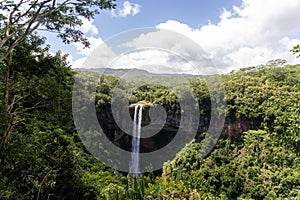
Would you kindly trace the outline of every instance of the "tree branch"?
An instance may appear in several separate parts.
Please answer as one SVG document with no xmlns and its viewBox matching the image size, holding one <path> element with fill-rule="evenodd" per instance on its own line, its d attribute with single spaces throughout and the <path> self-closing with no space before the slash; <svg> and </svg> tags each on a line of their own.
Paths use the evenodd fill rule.
<svg viewBox="0 0 300 200">
<path fill-rule="evenodd" d="M 14 112 L 10 114 L 15 116 L 19 114 L 24 113 L 28 111 L 40 108 L 45 108 L 50 106 L 48 104 L 40 105 L 42 103 L 36 103 L 36 104 L 29 108 L 26 108 L 20 111 L 15 110 L 17 111 Z"/>
<path fill-rule="evenodd" d="M 10 51 L 14 49 L 19 43 L 40 26 L 48 22 L 50 29 L 57 30 L 55 33 L 65 33 L 62 35 L 58 35 L 66 42 L 79 42 L 86 43 L 86 41 L 80 30 L 75 28 L 75 32 L 68 32 L 65 30 L 66 26 L 75 27 L 83 21 L 77 17 L 82 16 L 88 19 L 93 18 L 94 14 L 98 14 L 98 8 L 103 9 L 107 8 L 111 9 L 115 7 L 111 0 L 96 0 L 90 1 L 76 0 L 78 1 L 70 0 L 63 0 L 61 3 L 56 0 L 21 0 L 16 4 L 1 3 L 1 7 L 6 8 L 11 11 L 5 26 L 4 35 L 0 42 L 0 48 L 4 49 L 4 53 L 0 57 L 0 61 L 1 61 L 8 56 Z M 29 4 L 29 7 L 23 11 L 18 9 L 25 5 Z M 68 35 L 75 40 L 67 40 Z M 52 16 L 53 12 L 55 15 L 55 20 Z M 77 9 L 79 6 L 81 9 Z"/>
</svg>

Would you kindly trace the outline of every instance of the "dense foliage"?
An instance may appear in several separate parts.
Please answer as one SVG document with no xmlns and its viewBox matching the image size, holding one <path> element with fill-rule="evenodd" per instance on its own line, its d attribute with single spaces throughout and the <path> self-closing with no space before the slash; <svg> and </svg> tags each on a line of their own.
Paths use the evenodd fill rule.
<svg viewBox="0 0 300 200">
<path fill-rule="evenodd" d="M 108 181 L 112 184 L 120 180 L 119 174 L 107 171 L 100 172 L 106 168 L 84 150 L 73 127 L 71 108 L 72 76 L 73 72 L 67 66 L 64 56 L 59 53 L 52 55 L 48 52 L 48 47 L 43 47 L 43 40 L 35 35 L 26 40 L 13 51 L 8 58 L 1 62 L 1 83 L 0 87 L 1 95 L 0 107 L 1 131 L 0 172 L 0 199 L 90 199 L 95 198 L 109 185 L 103 182 L 103 187 L 99 192 L 98 186 L 90 184 L 96 179 Z"/>
<path fill-rule="evenodd" d="M 143 195 L 143 199 L 276 199 L 300 199 L 299 157 L 300 133 L 299 125 L 300 119 L 299 105 L 300 95 L 300 65 L 274 67 L 267 65 L 242 69 L 238 72 L 222 76 L 225 85 L 227 106 L 226 111 L 227 115 L 224 130 L 225 135 L 220 138 L 217 145 L 208 157 L 201 158 L 199 152 L 202 144 L 201 139 L 203 134 L 199 133 L 199 138 L 186 146 L 177 156 L 174 160 L 165 163 L 161 177 L 157 177 L 153 183 L 149 183 Z M 131 97 L 135 102 L 145 99 L 151 102 L 169 106 L 171 110 L 177 106 L 176 97 L 166 88 L 162 88 L 155 85 L 148 85 L 138 89 Z M 204 116 L 209 115 L 210 95 L 204 81 L 193 77 L 190 81 L 196 94 Z M 112 91 L 119 78 L 106 77 L 102 84 L 111 86 L 106 91 Z M 103 92 L 99 90 L 98 101 L 103 105 L 110 100 L 110 92 L 106 93 L 106 99 L 101 96 Z M 218 87 L 214 87 L 213 94 L 218 95 Z"/>
<path fill-rule="evenodd" d="M 150 173 L 136 179 L 126 174 L 108 168 L 94 158 L 83 146 L 73 125 L 71 108 L 73 76 L 76 73 L 69 68 L 63 55 L 59 52 L 55 55 L 51 55 L 41 38 L 32 35 L 15 48 L 0 64 L 0 89 L 1 93 L 0 110 L 1 147 L 0 156 L 0 199 L 300 199 L 300 125 L 300 65 L 279 67 L 265 66 L 247 68 L 231 74 L 221 76 L 224 81 L 226 95 L 221 97 L 227 101 L 226 112 L 227 116 L 223 134 L 214 150 L 205 158 L 200 157 L 199 150 L 209 120 L 211 99 L 221 94 L 217 86 L 210 94 L 203 79 L 192 77 L 188 78 L 198 101 L 204 128 L 199 130 L 197 138 L 178 153 L 175 159 L 165 163 L 162 172 Z M 110 139 L 125 149 L 130 149 L 130 139 L 121 132 L 115 133 L 116 125 L 110 115 L 111 92 L 121 78 L 101 75 L 96 96 L 96 109 L 107 109 L 108 115 L 99 115 L 100 124 L 104 126 Z M 180 115 L 178 99 L 172 90 L 164 86 L 146 83 L 134 91 L 130 97 L 130 103 L 145 100 L 154 104 L 161 104 L 166 108 L 168 116 Z M 154 139 L 153 148 L 163 146 L 159 137 Z M 215 77 L 209 77 L 212 83 Z"/>
</svg>

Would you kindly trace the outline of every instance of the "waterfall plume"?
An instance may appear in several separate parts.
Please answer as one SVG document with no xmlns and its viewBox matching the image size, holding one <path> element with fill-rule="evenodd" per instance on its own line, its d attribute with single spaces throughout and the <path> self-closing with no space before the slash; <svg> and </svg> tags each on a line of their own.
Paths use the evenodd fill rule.
<svg viewBox="0 0 300 200">
<path fill-rule="evenodd" d="M 134 175 L 134 177 L 139 177 L 141 174 L 139 167 L 139 159 L 140 141 L 141 131 L 142 117 L 142 113 L 143 105 L 137 105 L 135 106 L 134 115 L 133 125 L 132 138 L 132 143 L 131 160 L 129 168 L 130 173 Z"/>
</svg>

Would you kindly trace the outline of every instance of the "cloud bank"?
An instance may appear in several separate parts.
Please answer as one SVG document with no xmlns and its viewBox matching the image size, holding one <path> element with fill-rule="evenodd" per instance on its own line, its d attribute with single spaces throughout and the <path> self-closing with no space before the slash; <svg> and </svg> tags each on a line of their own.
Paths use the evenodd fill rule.
<svg viewBox="0 0 300 200">
<path fill-rule="evenodd" d="M 299 21 L 300 17 L 300 0 L 267 0 L 263 1 L 259 0 L 243 0 L 240 6 L 233 6 L 229 10 L 223 9 L 219 16 L 219 20 L 216 24 L 210 22 L 198 28 L 193 28 L 186 24 L 173 20 L 167 21 L 156 26 L 157 30 L 169 30 L 177 32 L 193 40 L 203 48 L 209 57 L 216 65 L 220 73 L 224 73 L 244 67 L 253 66 L 264 64 L 273 59 L 285 59 L 291 64 L 299 62 L 289 51 L 295 45 L 300 43 L 299 36 L 300 38 L 300 25 Z M 126 45 L 136 48 L 158 45 L 181 53 L 183 56 L 187 55 L 189 59 L 194 59 L 197 55 L 196 49 L 188 44 L 182 44 L 175 36 L 163 37 L 164 39 L 154 32 L 138 36 Z M 153 63 L 160 63 L 165 66 L 172 66 L 182 73 L 194 73 L 190 67 L 183 65 L 179 65 L 177 60 L 166 54 L 151 50 L 135 52 L 122 57 L 123 64 L 119 62 L 121 68 L 128 67 L 130 68 L 137 67 L 146 60 L 152 60 Z M 139 12 L 140 6 L 132 4 L 128 2 L 124 2 L 123 8 L 116 13 L 121 16 L 134 15 Z M 76 47 L 80 55 L 87 56 L 95 47 L 89 50 L 83 50 L 78 44 Z M 97 45 L 104 41 L 94 38 L 93 44 Z M 154 71 L 159 73 L 159 68 Z M 115 55 L 112 51 L 109 55 Z"/>
<path fill-rule="evenodd" d="M 176 21 L 170 20 L 157 26 L 158 29 L 166 29 L 176 31 L 191 38 L 195 41 L 209 54 L 211 58 L 220 69 L 225 72 L 242 67 L 264 64 L 268 61 L 274 59 L 285 59 L 290 63 L 297 63 L 296 59 L 289 51 L 292 47 L 300 42 L 300 40 L 292 37 L 300 33 L 300 25 L 299 21 L 300 17 L 300 0 L 288 0 L 284 1 L 276 0 L 244 0 L 241 6 L 234 6 L 229 10 L 223 9 L 219 16 L 220 20 L 215 24 L 209 23 L 197 29 L 194 29 L 185 24 Z"/>
</svg>

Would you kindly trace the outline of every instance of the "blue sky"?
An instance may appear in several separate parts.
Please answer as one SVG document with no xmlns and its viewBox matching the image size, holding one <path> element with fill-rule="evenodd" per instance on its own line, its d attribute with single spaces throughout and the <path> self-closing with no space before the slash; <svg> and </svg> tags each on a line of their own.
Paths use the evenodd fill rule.
<svg viewBox="0 0 300 200">
<path fill-rule="evenodd" d="M 137 15 L 133 16 L 121 17 L 113 17 L 105 12 L 95 18 L 95 24 L 100 27 L 100 34 L 104 39 L 120 32 L 130 29 L 144 27 L 153 27 L 161 23 L 165 22 L 169 20 L 175 20 L 187 24 L 193 28 L 197 28 L 205 24 L 209 21 L 216 22 L 223 8 L 231 8 L 232 5 L 237 4 L 241 4 L 241 0 L 229 0 L 225 1 L 217 0 L 190 0 L 186 1 L 178 0 L 143 0 L 137 1 L 138 0 L 129 2 L 141 5 L 140 11 Z M 121 7 L 124 1 L 117 1 L 118 8 Z"/>
<path fill-rule="evenodd" d="M 147 27 L 154 27 L 161 23 L 171 20 L 175 20 L 189 25 L 194 28 L 198 28 L 210 21 L 213 22 L 217 22 L 220 14 L 224 8 L 230 9 L 234 5 L 239 5 L 243 2 L 240 0 L 229 0 L 225 1 L 215 0 L 191 0 L 187 1 L 177 0 L 136 0 L 129 3 L 140 5 L 140 12 L 133 16 L 129 15 L 122 17 L 116 17 L 111 14 L 111 11 L 103 11 L 98 15 L 95 16 L 94 23 L 99 30 L 98 36 L 105 40 L 119 33 L 133 29 Z M 46 35 L 48 42 L 51 44 L 53 52 L 60 49 L 73 54 L 77 58 L 76 51 L 69 45 L 64 45 L 58 40 L 54 34 L 42 33 Z M 123 8 L 124 0 L 116 0 L 117 10 L 118 10 Z"/>
<path fill-rule="evenodd" d="M 278 0 L 229 0 L 225 1 L 217 0 L 190 0 L 186 1 L 178 0 L 133 0 L 125 1 L 117 0 L 117 9 L 114 11 L 104 11 L 92 21 L 85 21 L 84 25 L 82 29 L 89 38 L 92 44 L 91 49 L 83 49 L 80 44 L 64 45 L 53 35 L 47 33 L 43 33 L 48 39 L 53 51 L 61 49 L 63 52 L 71 54 L 70 61 L 73 67 L 80 67 L 84 61 L 94 49 L 109 38 L 122 32 L 137 28 L 150 27 L 154 27 L 159 30 L 164 29 L 174 31 L 184 35 L 199 44 L 209 55 L 209 56 L 221 72 L 228 72 L 242 67 L 263 64 L 272 59 L 285 59 L 290 63 L 297 63 L 298 61 L 289 51 L 293 45 L 300 43 L 300 25 L 299 21 L 300 17 L 300 0 L 288 0 L 284 1 Z M 128 56 L 124 62 L 133 67 L 138 67 L 134 59 L 137 55 L 132 56 Z M 151 36 L 155 38 L 148 37 L 147 40 L 156 40 L 155 36 Z M 144 53 L 138 56 L 145 57 Z M 146 55 L 152 55 L 148 51 Z M 152 53 L 157 56 L 160 54 Z M 150 56 L 152 60 L 154 56 Z"/>
</svg>

